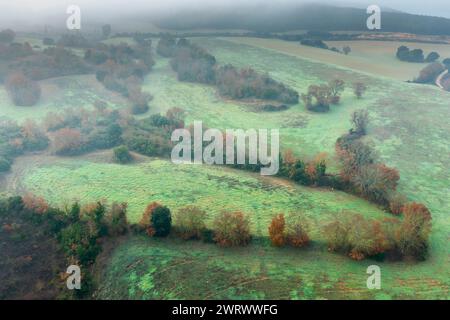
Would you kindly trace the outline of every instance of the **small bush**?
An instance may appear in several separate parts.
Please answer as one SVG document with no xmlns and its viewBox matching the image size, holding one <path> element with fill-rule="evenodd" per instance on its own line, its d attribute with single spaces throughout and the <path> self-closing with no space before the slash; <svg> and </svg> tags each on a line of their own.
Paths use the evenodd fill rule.
<svg viewBox="0 0 450 320">
<path fill-rule="evenodd" d="M 129 163 L 131 160 L 132 162 L 132 157 L 129 151 L 127 146 L 120 146 L 113 149 L 113 157 L 115 162 L 122 164 Z"/>
<path fill-rule="evenodd" d="M 191 239 L 201 239 L 204 232 L 206 230 L 205 221 L 207 215 L 206 212 L 194 206 L 188 206 L 183 208 L 179 209 L 175 217 L 177 228 L 179 233 L 182 238 L 186 240 Z"/>
<path fill-rule="evenodd" d="M 214 225 L 216 226 L 214 239 L 219 246 L 224 247 L 239 246 L 243 246 L 248 245 L 251 239 L 250 230 L 249 223 L 250 225 L 249 219 L 241 212 L 229 212 L 225 211 L 218 215 L 217 214 Z"/>
<path fill-rule="evenodd" d="M 389 209 L 392 214 L 396 215 L 400 215 L 402 212 L 403 206 L 405 205 L 406 201 L 406 197 L 397 193 L 395 193 L 389 197 Z"/>
<path fill-rule="evenodd" d="M 284 215 L 282 214 L 278 214 L 273 218 L 271 223 L 269 227 L 269 236 L 273 246 L 280 247 L 284 245 L 285 243 L 285 222 Z"/>
<path fill-rule="evenodd" d="M 155 236 L 160 237 L 165 237 L 169 235 L 170 234 L 172 221 L 171 214 L 170 210 L 167 207 L 163 206 L 157 206 L 153 211 L 151 217 L 151 224 L 155 231 Z"/>
<path fill-rule="evenodd" d="M 297 213 L 291 213 L 286 220 L 286 237 L 287 241 L 291 246 L 296 247 L 302 247 L 308 245 L 310 240 L 307 231 L 308 227 L 308 223 L 304 215 Z"/>
</svg>

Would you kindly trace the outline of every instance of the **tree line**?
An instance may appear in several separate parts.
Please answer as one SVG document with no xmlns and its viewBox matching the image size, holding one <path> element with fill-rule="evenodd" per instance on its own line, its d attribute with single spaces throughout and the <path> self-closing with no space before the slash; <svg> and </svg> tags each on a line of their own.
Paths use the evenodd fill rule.
<svg viewBox="0 0 450 320">
<path fill-rule="evenodd" d="M 178 80 L 183 81 L 196 82 L 214 85 L 222 96 L 234 99 L 252 99 L 271 100 L 289 104 L 297 104 L 299 96 L 297 92 L 287 87 L 283 84 L 273 79 L 267 74 L 263 75 L 250 68 L 239 69 L 232 65 L 218 66 L 215 57 L 202 48 L 183 38 L 177 40 L 169 35 L 164 35 L 158 43 L 157 51 L 160 55 L 171 58 L 170 63 L 174 71 L 177 72 Z"/>
</svg>

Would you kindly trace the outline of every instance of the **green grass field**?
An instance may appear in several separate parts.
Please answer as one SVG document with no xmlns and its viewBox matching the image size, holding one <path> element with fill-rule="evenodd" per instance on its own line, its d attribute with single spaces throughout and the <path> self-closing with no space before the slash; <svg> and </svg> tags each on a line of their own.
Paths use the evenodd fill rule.
<svg viewBox="0 0 450 320">
<path fill-rule="evenodd" d="M 52 204 L 63 206 L 76 199 L 84 203 L 102 199 L 111 199 L 129 202 L 129 219 L 134 222 L 138 221 L 147 203 L 158 200 L 174 210 L 188 204 L 194 204 L 208 211 L 208 223 L 211 227 L 214 215 L 222 209 L 243 210 L 251 217 L 251 231 L 259 240 L 247 248 L 224 249 L 194 241 L 184 242 L 174 239 L 151 240 L 145 237 L 131 237 L 115 250 L 102 279 L 97 297 L 108 299 L 213 299 L 217 298 L 236 299 L 248 298 L 301 299 L 373 298 L 378 299 L 399 298 L 445 298 L 448 278 L 445 274 L 445 267 L 424 263 L 405 262 L 399 263 L 372 261 L 355 262 L 344 256 L 328 253 L 324 244 L 322 227 L 332 219 L 346 212 L 360 213 L 368 217 L 381 218 L 390 216 L 365 201 L 345 193 L 297 186 L 280 179 L 263 177 L 258 175 L 219 167 L 187 165 L 175 165 L 167 161 L 143 158 L 131 165 L 120 165 L 109 162 L 111 155 L 109 151 L 76 158 L 65 158 L 38 156 L 26 156 L 19 159 L 5 182 L 8 192 L 12 193 L 29 191 L 49 199 Z M 267 236 L 267 228 L 274 213 L 299 210 L 308 217 L 313 245 L 307 249 L 274 249 L 260 236 Z M 383 290 L 375 292 L 366 288 L 366 267 L 372 264 L 380 265 L 383 273 Z"/>
<path fill-rule="evenodd" d="M 221 64 L 232 63 L 238 66 L 250 66 L 279 80 L 304 93 L 310 84 L 322 83 L 334 78 L 341 78 L 347 82 L 364 81 L 370 87 L 363 99 L 356 100 L 349 88 L 343 93 L 341 105 L 333 106 L 329 114 L 308 113 L 302 104 L 292 106 L 289 110 L 275 113 L 254 113 L 243 103 L 222 100 L 211 86 L 178 82 L 166 59 L 158 57 L 154 69 L 145 79 L 144 90 L 154 95 L 150 113 L 164 112 L 171 107 L 183 107 L 187 112 L 187 123 L 201 119 L 208 127 L 225 128 L 280 128 L 282 148 L 291 148 L 299 155 L 309 157 L 319 152 L 328 152 L 331 170 L 337 169 L 334 157 L 334 144 L 337 138 L 348 130 L 350 114 L 356 109 L 365 108 L 370 112 L 371 120 L 367 142 L 372 143 L 386 163 L 399 169 L 401 175 L 400 190 L 411 200 L 422 202 L 430 208 L 433 216 L 430 258 L 424 262 L 383 263 L 371 261 L 355 262 L 345 257 L 328 253 L 320 246 L 304 251 L 274 249 L 264 243 L 241 249 L 224 250 L 194 242 L 182 243 L 175 240 L 162 241 L 139 238 L 129 239 L 115 251 L 98 294 L 102 298 L 393 298 L 449 298 L 450 168 L 449 163 L 450 95 L 432 86 L 410 84 L 360 68 L 357 58 L 354 65 L 315 61 L 301 51 L 289 52 L 282 46 L 293 43 L 270 43 L 275 49 L 255 42 L 239 43 L 234 39 L 195 38 L 195 41 L 213 53 Z M 106 198 L 117 201 L 128 201 L 130 205 L 129 219 L 136 222 L 148 201 L 159 200 L 173 208 L 194 202 L 213 214 L 223 208 L 239 208 L 252 214 L 252 230 L 257 235 L 265 234 L 272 213 L 298 208 L 312 219 L 313 232 L 320 241 L 319 226 L 344 209 L 376 217 L 384 214 L 362 200 L 340 193 L 292 186 L 275 179 L 265 180 L 256 175 L 210 167 L 175 166 L 160 160 L 146 161 L 127 166 L 112 165 L 102 157 L 63 158 L 34 156 L 16 161 L 13 173 L 3 180 L 4 190 L 22 192 L 29 190 L 49 198 L 50 202 L 60 204 L 75 199 L 90 201 Z M 0 114 L 21 120 L 27 117 L 42 117 L 46 111 L 68 106 L 66 95 L 75 95 L 80 99 L 75 105 L 91 104 L 95 95 L 113 101 L 111 92 L 103 95 L 92 85 L 88 94 L 85 89 L 64 90 L 58 103 L 53 102 L 42 108 L 23 111 L 11 105 L 4 92 L 0 89 Z M 376 263 L 382 267 L 382 290 L 375 292 L 366 289 L 366 267 Z M 371 70 L 393 62 L 371 59 Z M 121 103 L 110 102 L 117 107 L 124 107 Z M 354 55 L 361 54 L 356 46 Z"/>
</svg>

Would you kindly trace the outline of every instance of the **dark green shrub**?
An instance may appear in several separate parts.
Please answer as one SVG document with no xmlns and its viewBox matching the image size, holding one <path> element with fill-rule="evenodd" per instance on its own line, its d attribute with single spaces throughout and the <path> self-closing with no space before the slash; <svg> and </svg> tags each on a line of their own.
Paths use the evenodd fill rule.
<svg viewBox="0 0 450 320">
<path fill-rule="evenodd" d="M 163 206 L 158 206 L 152 211 L 151 218 L 151 223 L 153 228 L 155 232 L 155 236 L 161 237 L 165 237 L 168 236 L 171 230 L 172 219 L 170 210 L 167 207 Z"/>
<path fill-rule="evenodd" d="M 127 146 L 120 146 L 113 149 L 114 157 L 114 161 L 118 163 L 123 164 L 130 162 L 132 159 L 132 157 L 129 151 Z"/>
</svg>

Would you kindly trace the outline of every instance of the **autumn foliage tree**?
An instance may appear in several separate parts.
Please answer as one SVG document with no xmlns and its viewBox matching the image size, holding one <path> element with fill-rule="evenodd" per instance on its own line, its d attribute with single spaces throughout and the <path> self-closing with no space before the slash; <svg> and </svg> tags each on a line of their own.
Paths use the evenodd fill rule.
<svg viewBox="0 0 450 320">
<path fill-rule="evenodd" d="M 82 149 L 83 145 L 83 141 L 80 130 L 69 128 L 62 128 L 54 133 L 53 138 L 53 146 L 55 154 L 64 155 L 70 155 L 79 153 Z"/>
<path fill-rule="evenodd" d="M 28 78 L 24 74 L 19 72 L 20 73 L 14 73 L 9 75 L 6 81 L 5 86 L 7 90 L 9 95 L 13 101 L 15 105 L 20 106 L 31 106 L 35 105 L 38 101 L 40 97 L 41 93 L 41 89 L 39 83 Z"/>
<path fill-rule="evenodd" d="M 273 218 L 271 223 L 269 227 L 269 236 L 273 246 L 279 247 L 283 246 L 285 243 L 285 219 L 283 214 L 278 214 Z"/>
<path fill-rule="evenodd" d="M 351 258 L 355 260 L 362 260 L 367 257 L 373 256 L 386 251 L 387 249 L 387 240 L 384 231 L 380 222 L 364 218 L 362 215 L 358 214 L 351 215 L 347 213 L 343 213 L 341 216 L 325 226 L 324 231 L 329 251 L 341 252 L 348 255 Z"/>
<path fill-rule="evenodd" d="M 403 212 L 404 218 L 397 232 L 397 246 L 402 255 L 407 256 L 411 256 L 419 260 L 424 260 L 427 254 L 428 248 L 428 239 L 431 232 L 431 214 L 427 207 L 422 204 L 413 202 L 405 205 L 402 210 Z"/>
<path fill-rule="evenodd" d="M 222 247 L 243 246 L 248 245 L 251 239 L 250 230 L 250 222 L 247 216 L 243 213 L 239 211 L 233 212 L 225 211 L 220 214 L 216 216 L 214 223 L 215 227 L 214 239 L 218 245 Z"/>
<path fill-rule="evenodd" d="M 329 81 L 328 85 L 330 89 L 330 103 L 333 104 L 338 104 L 340 101 L 340 97 L 345 88 L 345 83 L 343 80 L 339 79 L 335 79 L 330 81 Z"/>
<path fill-rule="evenodd" d="M 156 202 L 152 202 L 146 207 L 141 219 L 139 222 L 139 224 L 145 231 L 150 237 L 152 237 L 156 235 L 156 228 L 153 224 L 153 213 L 157 210 L 155 209 L 163 207 L 160 203 Z"/>
<path fill-rule="evenodd" d="M 22 197 L 23 204 L 25 208 L 33 212 L 40 214 L 44 214 L 49 208 L 47 201 L 43 198 L 30 193 L 28 193 Z"/>
<path fill-rule="evenodd" d="M 310 239 L 308 233 L 308 228 L 309 228 L 307 220 L 303 214 L 297 212 L 293 212 L 286 218 L 286 239 L 289 244 L 294 247 L 303 247 L 309 244 Z"/>
</svg>

